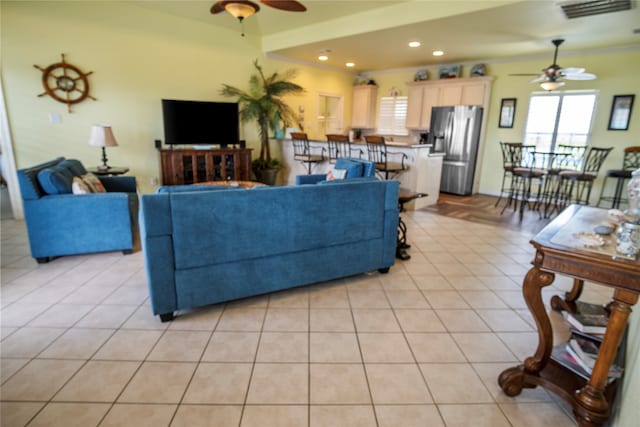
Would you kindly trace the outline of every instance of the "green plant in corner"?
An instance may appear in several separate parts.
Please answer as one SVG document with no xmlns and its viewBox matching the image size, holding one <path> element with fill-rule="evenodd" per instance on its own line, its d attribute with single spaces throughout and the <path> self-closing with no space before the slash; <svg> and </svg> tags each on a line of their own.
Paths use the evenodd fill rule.
<svg viewBox="0 0 640 427">
<path fill-rule="evenodd" d="M 275 131 L 275 126 L 278 118 L 285 123 L 296 122 L 295 112 L 281 99 L 287 95 L 300 94 L 304 92 L 304 88 L 290 81 L 298 72 L 292 68 L 281 73 L 275 72 L 267 77 L 256 59 L 253 64 L 257 72 L 250 76 L 248 92 L 235 87 L 224 84 L 219 93 L 224 96 L 237 98 L 240 108 L 239 112 L 241 121 L 245 123 L 255 120 L 258 125 L 259 134 L 261 139 L 260 157 L 252 162 L 254 172 L 266 169 L 280 169 L 280 161 L 272 158 L 269 142 L 269 131 Z"/>
</svg>

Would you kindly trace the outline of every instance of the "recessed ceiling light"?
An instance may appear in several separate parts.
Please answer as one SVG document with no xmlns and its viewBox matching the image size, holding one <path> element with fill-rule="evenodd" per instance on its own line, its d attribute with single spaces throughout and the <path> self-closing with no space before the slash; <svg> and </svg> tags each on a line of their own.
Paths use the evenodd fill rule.
<svg viewBox="0 0 640 427">
<path fill-rule="evenodd" d="M 413 42 L 409 42 L 408 45 L 410 47 L 418 47 L 422 44 L 420 42 L 416 41 L 411 41 Z"/>
<path fill-rule="evenodd" d="M 443 51 L 437 50 L 435 51 L 433 51 L 433 56 L 441 56 L 445 53 Z"/>
<path fill-rule="evenodd" d="M 345 65 L 348 67 L 354 67 L 355 65 L 355 63 L 351 62 L 347 62 Z"/>
<path fill-rule="evenodd" d="M 324 55 L 321 55 L 317 58 L 321 61 L 325 61 L 329 59 L 328 56 Z"/>
</svg>

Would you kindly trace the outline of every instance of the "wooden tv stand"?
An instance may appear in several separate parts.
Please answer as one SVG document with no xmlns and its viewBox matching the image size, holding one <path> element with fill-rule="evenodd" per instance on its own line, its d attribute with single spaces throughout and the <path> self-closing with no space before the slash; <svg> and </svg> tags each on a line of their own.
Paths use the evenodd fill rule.
<svg viewBox="0 0 640 427">
<path fill-rule="evenodd" d="M 252 181 L 251 162 L 251 149 L 244 148 L 190 149 L 161 149 L 162 185 L 176 185 L 191 184 L 209 181 L 224 181 L 228 180 L 245 181 Z"/>
</svg>

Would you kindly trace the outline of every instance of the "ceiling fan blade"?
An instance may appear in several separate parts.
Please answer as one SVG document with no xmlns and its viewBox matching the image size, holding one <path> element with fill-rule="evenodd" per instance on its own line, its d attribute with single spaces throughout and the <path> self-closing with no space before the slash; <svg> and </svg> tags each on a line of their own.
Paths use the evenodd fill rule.
<svg viewBox="0 0 640 427">
<path fill-rule="evenodd" d="M 537 78 L 530 81 L 530 83 L 537 83 L 542 82 L 548 80 L 546 76 L 544 75 L 542 75 Z"/>
<path fill-rule="evenodd" d="M 516 73 L 512 74 L 509 74 L 509 76 L 538 76 L 541 74 L 537 73 Z"/>
<path fill-rule="evenodd" d="M 307 10 L 305 6 L 301 3 L 297 1 L 293 0 L 259 0 L 264 4 L 271 7 L 281 10 L 293 12 L 303 12 Z"/>
<path fill-rule="evenodd" d="M 571 74 L 576 74 L 583 73 L 585 70 L 585 68 L 577 67 L 567 67 L 561 69 L 561 73 L 564 75 Z"/>
<path fill-rule="evenodd" d="M 568 80 L 593 80 L 597 78 L 598 77 L 594 74 L 590 73 L 578 73 L 574 74 L 564 74 L 563 77 Z"/>
<path fill-rule="evenodd" d="M 210 11 L 212 14 L 216 14 L 225 11 L 225 5 L 223 1 L 218 1 L 211 7 Z"/>
</svg>

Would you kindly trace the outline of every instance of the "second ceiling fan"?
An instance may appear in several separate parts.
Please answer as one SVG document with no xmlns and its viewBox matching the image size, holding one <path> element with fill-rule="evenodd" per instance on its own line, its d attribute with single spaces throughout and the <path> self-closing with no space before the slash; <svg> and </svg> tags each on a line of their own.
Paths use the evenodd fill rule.
<svg viewBox="0 0 640 427">
<path fill-rule="evenodd" d="M 532 83 L 540 83 L 540 86 L 545 90 L 550 91 L 562 86 L 566 83 L 563 80 L 591 80 L 596 79 L 597 75 L 590 73 L 585 73 L 585 68 L 571 67 L 563 68 L 556 63 L 557 59 L 559 46 L 564 42 L 564 39 L 555 39 L 551 41 L 555 47 L 553 62 L 551 65 L 542 70 L 543 74 L 510 74 L 513 76 L 539 76 L 529 82 Z"/>
</svg>

